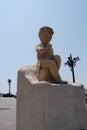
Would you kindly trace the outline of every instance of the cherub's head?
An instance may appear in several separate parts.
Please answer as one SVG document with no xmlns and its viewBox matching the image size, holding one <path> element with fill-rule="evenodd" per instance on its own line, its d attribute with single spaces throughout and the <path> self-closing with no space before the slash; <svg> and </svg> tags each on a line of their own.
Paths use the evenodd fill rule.
<svg viewBox="0 0 87 130">
<path fill-rule="evenodd" d="M 41 43 L 45 45 L 49 43 L 52 37 L 52 36 L 54 33 L 53 29 L 47 26 L 43 26 L 45 27 L 40 28 L 38 35 L 40 39 Z"/>
</svg>

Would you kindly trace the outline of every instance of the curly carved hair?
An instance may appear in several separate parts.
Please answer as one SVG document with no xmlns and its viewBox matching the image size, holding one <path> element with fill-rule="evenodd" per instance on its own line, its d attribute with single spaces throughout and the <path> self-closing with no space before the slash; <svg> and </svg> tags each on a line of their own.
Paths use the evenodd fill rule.
<svg viewBox="0 0 87 130">
<path fill-rule="evenodd" d="M 39 31 L 39 33 L 43 30 L 50 30 L 53 36 L 54 32 L 53 29 L 51 27 L 45 26 L 43 27 L 41 27 Z"/>
</svg>

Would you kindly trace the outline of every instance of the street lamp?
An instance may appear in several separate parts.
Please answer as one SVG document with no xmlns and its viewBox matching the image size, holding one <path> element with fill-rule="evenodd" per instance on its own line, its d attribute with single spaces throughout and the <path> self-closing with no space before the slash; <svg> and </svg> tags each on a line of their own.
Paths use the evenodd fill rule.
<svg viewBox="0 0 87 130">
<path fill-rule="evenodd" d="M 11 93 L 11 87 L 10 89 L 11 85 L 11 81 L 13 80 L 9 79 L 8 79 L 9 91 L 9 96 Z"/>
<path fill-rule="evenodd" d="M 69 58 L 68 56 L 68 59 L 66 63 L 65 64 L 66 66 L 67 64 L 72 72 L 73 82 L 75 82 L 74 67 L 76 66 L 76 62 L 80 60 L 79 57 L 73 58 L 72 59 L 72 55 L 71 53 Z"/>
</svg>

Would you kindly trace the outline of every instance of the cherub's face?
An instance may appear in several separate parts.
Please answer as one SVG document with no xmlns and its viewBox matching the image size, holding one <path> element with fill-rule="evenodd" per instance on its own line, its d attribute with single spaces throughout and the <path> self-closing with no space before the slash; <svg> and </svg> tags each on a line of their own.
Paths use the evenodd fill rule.
<svg viewBox="0 0 87 130">
<path fill-rule="evenodd" d="M 49 43 L 52 37 L 52 33 L 50 29 L 44 29 L 39 32 L 39 37 L 41 41 L 41 43 L 46 45 L 47 44 Z"/>
</svg>

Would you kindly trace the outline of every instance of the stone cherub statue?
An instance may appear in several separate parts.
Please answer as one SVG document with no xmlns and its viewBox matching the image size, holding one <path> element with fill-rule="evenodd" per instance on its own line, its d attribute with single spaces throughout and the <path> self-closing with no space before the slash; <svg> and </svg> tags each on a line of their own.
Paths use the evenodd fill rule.
<svg viewBox="0 0 87 130">
<path fill-rule="evenodd" d="M 41 43 L 36 46 L 37 58 L 38 61 L 36 65 L 36 70 L 35 72 L 38 80 L 41 81 L 47 81 L 53 83 L 59 84 L 63 84 L 67 83 L 66 81 L 62 81 L 60 76 L 59 71 L 61 63 L 61 59 L 59 55 L 54 55 L 54 50 L 53 52 L 52 44 L 50 44 L 50 39 L 51 41 L 52 36 L 54 33 L 53 29 L 47 26 L 43 26 L 45 27 L 40 28 L 39 33 L 39 35 L 38 33 Z"/>
</svg>

